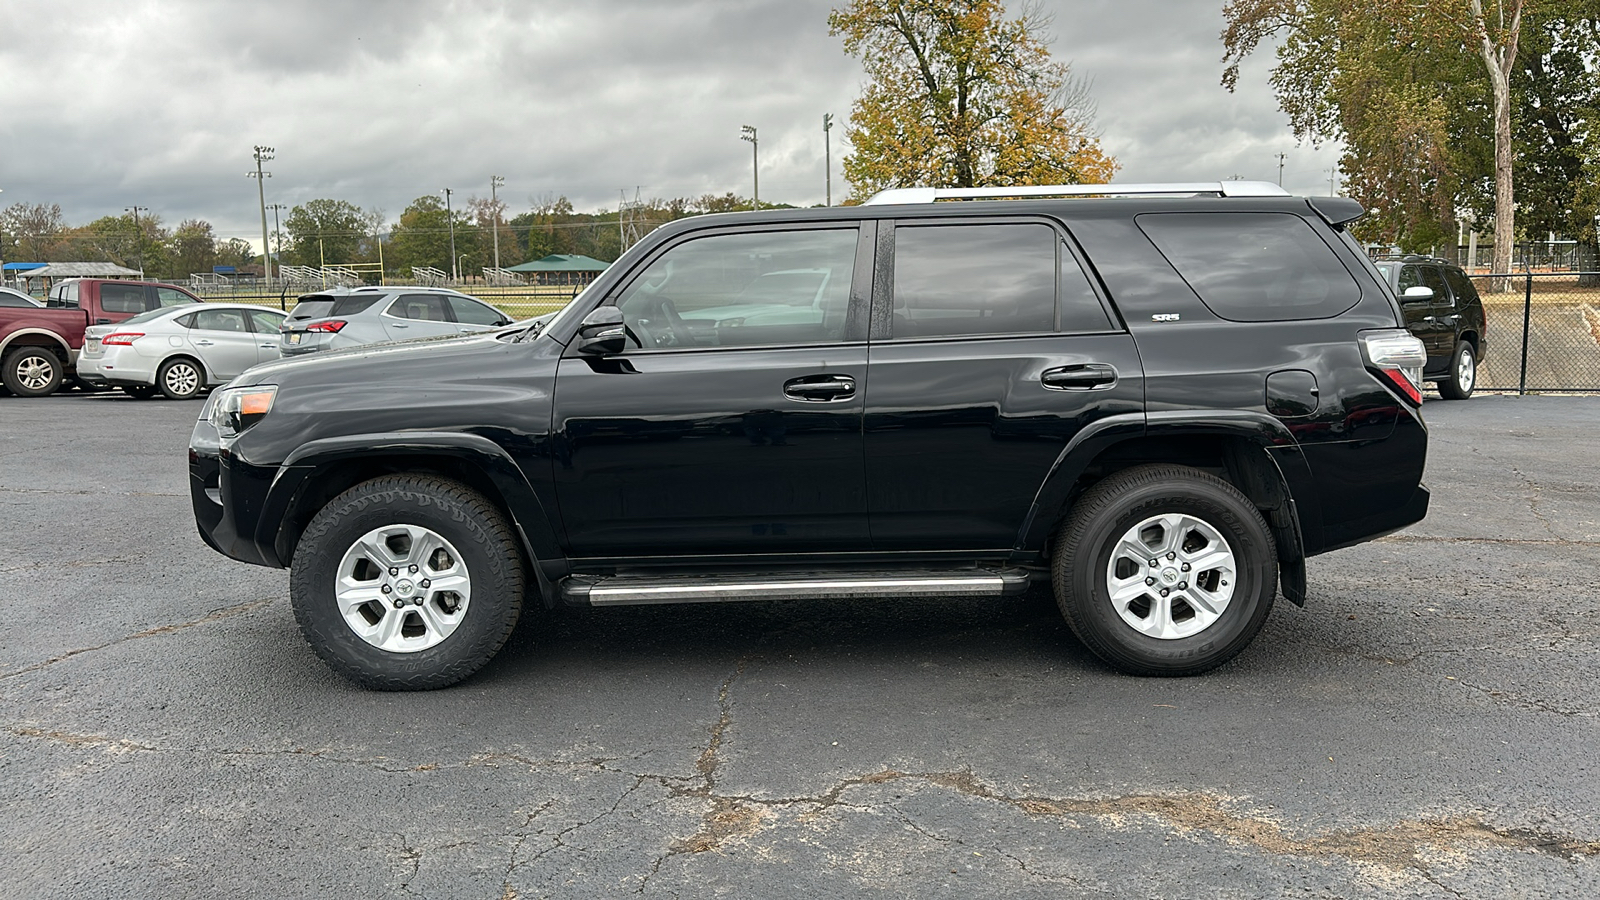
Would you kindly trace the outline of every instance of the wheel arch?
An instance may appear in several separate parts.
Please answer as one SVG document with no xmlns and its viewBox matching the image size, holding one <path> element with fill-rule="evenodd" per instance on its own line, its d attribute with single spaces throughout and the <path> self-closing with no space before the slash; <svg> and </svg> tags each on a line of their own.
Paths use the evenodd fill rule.
<svg viewBox="0 0 1600 900">
<path fill-rule="evenodd" d="M 65 365 L 72 365 L 72 351 L 69 345 L 53 332 L 37 328 L 24 328 L 10 334 L 0 341 L 0 359 L 17 347 L 37 346 L 46 347 L 55 352 Z"/>
<path fill-rule="evenodd" d="M 1248 412 L 1177 413 L 1109 417 L 1085 428 L 1063 450 L 1035 498 L 1018 538 L 1017 549 L 1029 555 L 1050 553 L 1050 544 L 1078 497 L 1092 485 L 1114 473 L 1133 466 L 1154 463 L 1178 464 L 1212 473 L 1238 488 L 1256 505 L 1268 523 L 1276 542 L 1283 595 L 1300 606 L 1305 600 L 1305 558 L 1309 552 L 1305 526 L 1317 521 L 1314 492 L 1308 489 L 1309 472 L 1291 433 L 1276 417 Z"/>
<path fill-rule="evenodd" d="M 510 455 L 487 438 L 463 433 L 394 433 L 343 437 L 310 442 L 291 453 L 279 470 L 260 519 L 265 527 L 276 531 L 260 535 L 261 543 L 271 545 L 279 560 L 291 560 L 301 535 L 317 512 L 335 497 L 359 483 L 385 475 L 407 473 L 429 474 L 456 480 L 481 493 L 510 519 L 528 556 L 544 603 L 553 603 L 552 576 L 545 568 L 562 560 L 556 535 L 543 505 Z"/>
</svg>

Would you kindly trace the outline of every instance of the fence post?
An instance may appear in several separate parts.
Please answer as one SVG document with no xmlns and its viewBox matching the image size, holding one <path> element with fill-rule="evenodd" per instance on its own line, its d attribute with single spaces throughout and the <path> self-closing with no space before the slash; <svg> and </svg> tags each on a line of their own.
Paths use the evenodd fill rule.
<svg viewBox="0 0 1600 900">
<path fill-rule="evenodd" d="M 1532 272 L 1528 270 L 1525 274 L 1525 300 L 1518 396 L 1526 395 L 1526 389 L 1531 311 L 1531 296 Z"/>
</svg>

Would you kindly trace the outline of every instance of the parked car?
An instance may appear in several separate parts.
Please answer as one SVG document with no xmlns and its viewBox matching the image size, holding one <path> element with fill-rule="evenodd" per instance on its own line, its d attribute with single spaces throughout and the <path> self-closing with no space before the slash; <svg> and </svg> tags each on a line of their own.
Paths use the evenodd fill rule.
<svg viewBox="0 0 1600 900">
<path fill-rule="evenodd" d="M 300 297 L 286 320 L 278 346 L 284 357 L 373 343 L 482 332 L 511 324 L 513 320 L 495 308 L 468 295 L 453 290 L 433 287 L 389 286 L 318 292 Z"/>
<path fill-rule="evenodd" d="M 280 311 L 251 305 L 210 303 L 197 310 L 184 306 L 147 311 L 117 324 L 90 326 L 78 364 L 78 376 L 90 384 L 117 386 L 135 398 L 146 399 L 158 392 L 173 400 L 191 399 L 208 387 L 225 383 L 259 363 L 279 359 L 277 333 L 286 316 Z"/>
<path fill-rule="evenodd" d="M 194 516 L 204 541 L 235 560 L 291 569 L 291 604 L 307 641 L 337 672 L 374 689 L 445 687 L 482 667 L 506 641 L 525 602 L 587 606 L 802 598 L 998 597 L 1050 582 L 1064 617 L 1088 648 L 1118 669 L 1144 675 L 1194 675 L 1231 660 L 1259 633 L 1277 595 L 1306 602 L 1306 557 L 1376 538 L 1424 517 L 1427 432 L 1420 415 L 1423 344 L 1404 329 L 1396 299 L 1345 227 L 1364 211 L 1348 198 L 1294 198 L 1274 184 L 1209 184 L 888 190 L 861 206 L 710 215 L 676 221 L 650 233 L 553 319 L 492 333 L 259 365 L 212 396 L 194 430 L 189 455 Z M 747 325 L 711 309 L 790 305 L 791 294 L 748 289 L 778 272 L 826 272 L 818 315 Z"/>
<path fill-rule="evenodd" d="M 13 394 L 24 397 L 45 396 L 55 392 L 67 379 L 74 378 L 78 355 L 83 346 L 85 329 L 91 325 L 116 323 L 147 310 L 200 303 L 201 299 L 176 286 L 156 283 L 90 279 L 70 279 L 54 285 L 43 307 L 0 304 L 0 382 Z"/>
<path fill-rule="evenodd" d="M 1485 311 L 1480 297 L 1465 271 L 1447 260 L 1420 256 L 1408 256 L 1397 260 L 1379 260 L 1376 265 L 1398 297 L 1406 327 L 1425 344 L 1427 355 L 1423 378 L 1434 381 L 1443 399 L 1468 399 L 1476 388 L 1478 362 L 1483 359 L 1486 324 Z"/>
<path fill-rule="evenodd" d="M 44 304 L 25 293 L 9 287 L 0 287 L 0 307 L 27 308 L 41 308 Z"/>
</svg>

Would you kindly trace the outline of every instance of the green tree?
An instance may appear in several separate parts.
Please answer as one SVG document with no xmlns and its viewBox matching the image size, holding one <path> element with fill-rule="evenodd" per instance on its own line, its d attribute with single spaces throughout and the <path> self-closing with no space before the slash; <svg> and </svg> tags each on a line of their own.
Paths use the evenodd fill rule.
<svg viewBox="0 0 1600 900">
<path fill-rule="evenodd" d="M 382 218 L 381 212 L 369 212 L 344 200 L 317 199 L 294 207 L 283 224 L 289 235 L 289 246 L 284 252 L 287 261 L 293 264 L 317 266 L 324 264 L 337 265 L 365 261 L 372 256 L 374 235 Z"/>
<path fill-rule="evenodd" d="M 0 211 L 0 231 L 11 244 L 7 260 L 36 262 L 59 261 L 51 258 L 51 250 L 60 240 L 67 227 L 59 205 L 15 203 Z"/>
<path fill-rule="evenodd" d="M 217 264 L 217 243 L 213 226 L 208 222 L 196 219 L 182 221 L 173 232 L 169 242 L 174 269 L 170 274 L 180 277 L 186 274 L 207 273 Z"/>
<path fill-rule="evenodd" d="M 1008 18 L 1001 0 L 853 0 L 829 16 L 830 34 L 844 37 L 844 50 L 862 60 L 869 82 L 855 103 L 845 133 L 853 148 L 842 164 L 857 201 L 883 188 L 907 186 L 991 186 L 1106 182 L 1114 175 L 1118 163 L 1103 151 L 1092 126 L 1094 109 L 1087 83 L 1072 76 L 1068 65 L 1050 59 L 1046 20 L 1031 3 L 1018 18 Z"/>
<path fill-rule="evenodd" d="M 385 264 L 404 273 L 413 266 L 427 266 L 450 272 L 450 254 L 449 221 L 443 201 L 436 195 L 428 194 L 417 198 L 401 213 L 399 221 L 391 231 Z"/>
</svg>

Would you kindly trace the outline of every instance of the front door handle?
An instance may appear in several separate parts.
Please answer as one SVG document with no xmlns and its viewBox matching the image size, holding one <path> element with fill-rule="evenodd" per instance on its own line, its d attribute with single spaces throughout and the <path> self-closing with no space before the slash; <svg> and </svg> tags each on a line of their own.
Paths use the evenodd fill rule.
<svg viewBox="0 0 1600 900">
<path fill-rule="evenodd" d="M 1041 383 L 1048 389 L 1073 391 L 1104 390 L 1115 386 L 1117 379 L 1116 371 L 1113 366 L 1102 364 L 1078 364 L 1049 369 L 1041 374 Z"/>
<path fill-rule="evenodd" d="M 855 380 L 849 375 L 828 374 L 790 379 L 784 383 L 784 396 L 790 399 L 811 402 L 822 402 L 846 399 L 854 396 L 856 388 Z"/>
</svg>

